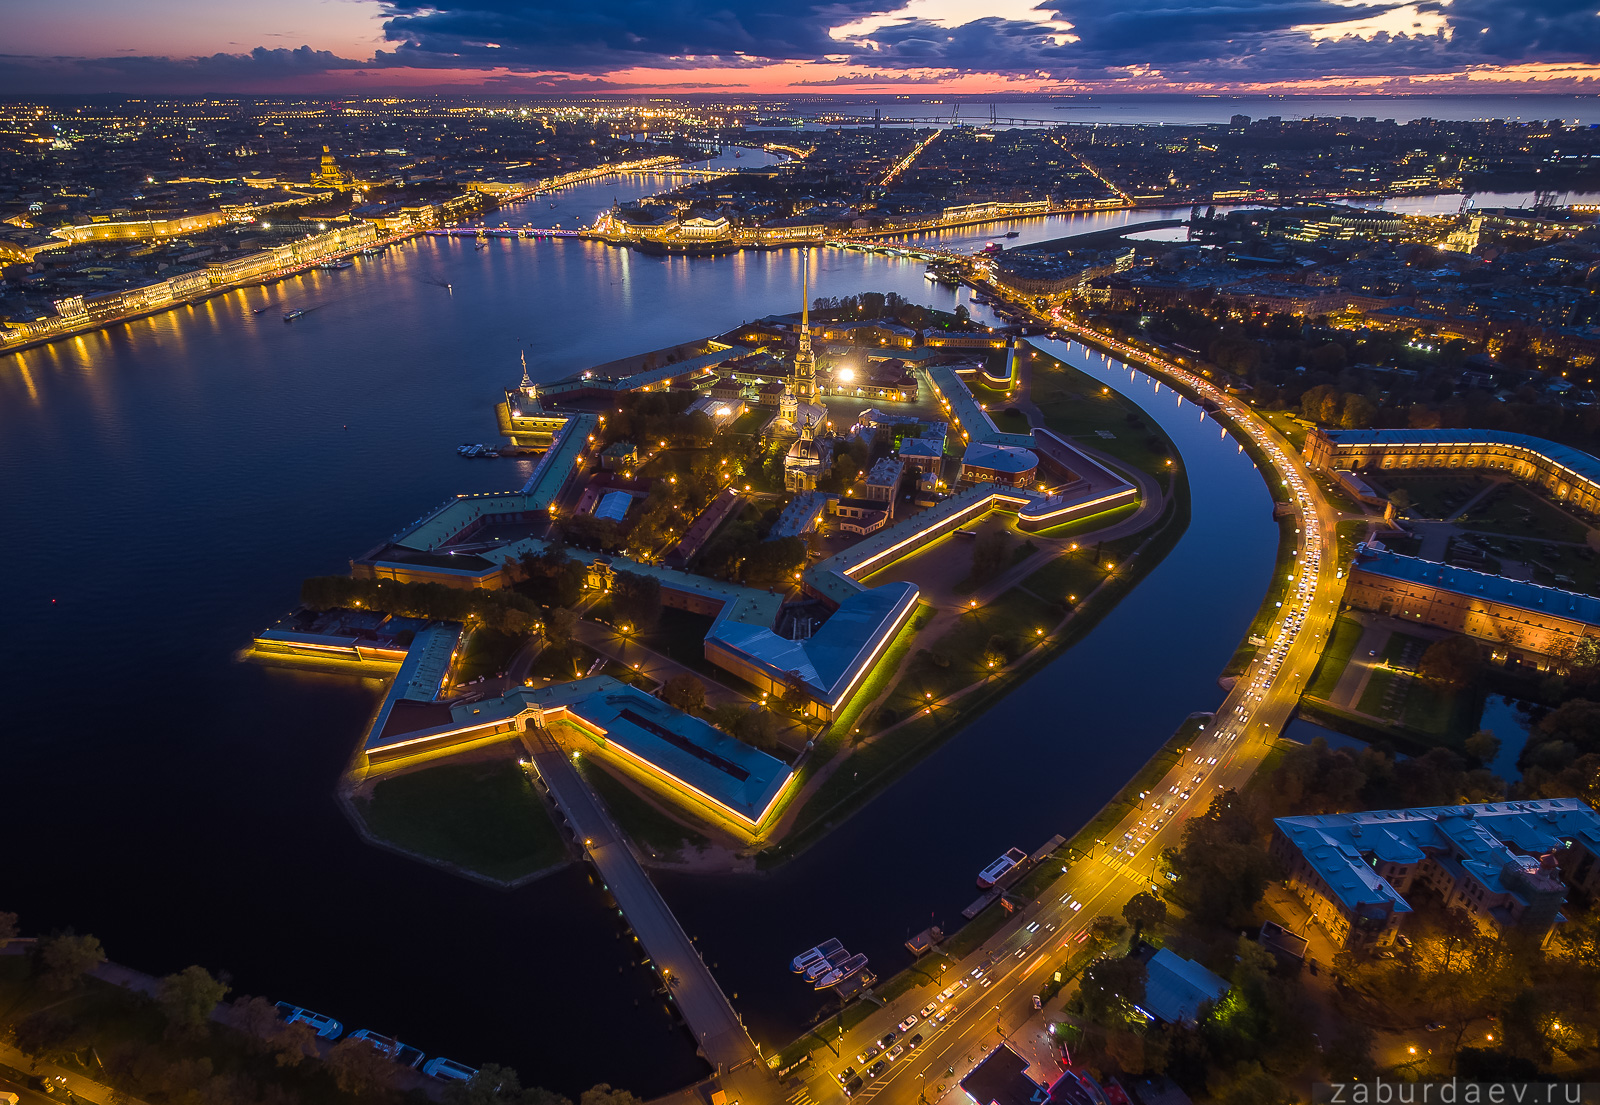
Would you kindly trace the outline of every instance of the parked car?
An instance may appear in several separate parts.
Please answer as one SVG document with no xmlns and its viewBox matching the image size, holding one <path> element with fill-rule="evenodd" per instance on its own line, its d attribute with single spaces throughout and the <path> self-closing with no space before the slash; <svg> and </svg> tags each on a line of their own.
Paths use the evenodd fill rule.
<svg viewBox="0 0 1600 1105">
<path fill-rule="evenodd" d="M 921 1033 L 917 1033 L 910 1038 L 907 1042 L 908 1049 L 913 1050 L 920 1046 L 923 1041 L 923 1037 Z"/>
<path fill-rule="evenodd" d="M 937 1001 L 929 1003 L 921 1009 L 919 1015 L 925 1019 L 936 1011 L 937 1007 Z"/>
<path fill-rule="evenodd" d="M 919 1018 L 917 1014 L 914 1013 L 909 1015 L 898 1024 L 897 1028 L 900 1033 L 906 1032 L 917 1022 Z"/>
<path fill-rule="evenodd" d="M 905 1053 L 906 1048 L 904 1043 L 898 1043 L 887 1053 L 887 1058 L 891 1061 L 895 1060 Z"/>
<path fill-rule="evenodd" d="M 861 1076 L 857 1075 L 844 1084 L 843 1091 L 846 1097 L 853 1097 L 863 1086 L 863 1080 Z"/>
<path fill-rule="evenodd" d="M 423 1074 L 445 1082 L 459 1081 L 463 1082 L 468 1081 L 478 1073 L 476 1069 L 443 1057 L 437 1057 L 427 1062 L 422 1068 Z"/>
</svg>

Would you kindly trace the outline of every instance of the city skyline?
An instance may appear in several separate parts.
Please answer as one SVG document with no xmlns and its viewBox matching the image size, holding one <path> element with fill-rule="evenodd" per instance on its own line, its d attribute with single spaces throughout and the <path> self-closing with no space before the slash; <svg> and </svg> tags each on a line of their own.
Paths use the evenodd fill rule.
<svg viewBox="0 0 1600 1105">
<path fill-rule="evenodd" d="M 1600 13 L 1575 3 L 1508 4 L 1491 0 L 1350 3 L 1345 0 L 1271 0 L 1223 5 L 1207 0 L 1102 7 L 1079 1 L 863 0 L 795 6 L 760 0 L 729 6 L 693 0 L 657 9 L 613 1 L 578 8 L 537 2 L 419 4 L 406 0 L 295 0 L 271 6 L 207 5 L 191 0 L 78 0 L 48 5 L 30 1 L 13 12 L 0 94 L 504 94 L 939 95 L 1352 93 L 1356 94 L 1587 93 L 1597 88 Z"/>
</svg>

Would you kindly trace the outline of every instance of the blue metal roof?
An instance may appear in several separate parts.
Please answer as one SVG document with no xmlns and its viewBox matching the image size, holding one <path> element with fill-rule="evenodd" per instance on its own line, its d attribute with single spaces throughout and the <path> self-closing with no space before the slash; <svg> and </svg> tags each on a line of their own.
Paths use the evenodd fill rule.
<svg viewBox="0 0 1600 1105">
<path fill-rule="evenodd" d="M 1369 543 L 1359 549 L 1352 568 L 1401 581 L 1428 585 L 1454 593 L 1510 605 L 1526 610 L 1575 619 L 1591 625 L 1600 626 L 1600 598 L 1408 556 Z"/>
</svg>

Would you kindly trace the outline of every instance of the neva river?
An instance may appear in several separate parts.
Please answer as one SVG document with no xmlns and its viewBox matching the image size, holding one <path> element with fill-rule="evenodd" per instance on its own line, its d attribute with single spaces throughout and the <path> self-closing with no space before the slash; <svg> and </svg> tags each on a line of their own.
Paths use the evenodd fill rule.
<svg viewBox="0 0 1600 1105">
<path fill-rule="evenodd" d="M 661 259 L 585 242 L 421 239 L 340 272 L 319 272 L 0 359 L 0 575 L 6 582 L 4 753 L 8 831 L 0 908 L 18 911 L 28 932 L 69 926 L 101 936 L 112 958 L 160 975 L 194 963 L 230 972 L 236 992 L 288 1000 L 468 1062 L 508 1061 L 530 1082 L 572 1094 L 602 1079 L 653 1096 L 704 1073 L 686 1034 L 671 1026 L 587 874 L 576 868 L 514 893 L 494 892 L 361 844 L 333 802 L 334 782 L 371 716 L 379 686 L 236 663 L 235 651 L 295 602 L 302 577 L 333 571 L 452 493 L 519 485 L 522 462 L 466 462 L 454 454 L 460 441 L 492 440 L 495 391 L 518 378 L 520 349 L 541 380 L 799 306 L 799 252 L 750 253 L 709 260 Z M 1277 540 L 1266 489 L 1246 459 L 1197 408 L 1102 358 L 1063 348 L 1067 358 L 1141 401 L 1179 445 L 1193 493 L 1194 522 L 1176 550 L 1102 625 L 805 856 L 769 878 L 664 878 L 665 892 L 764 1046 L 791 1039 L 820 1005 L 785 965 L 800 949 L 837 935 L 887 975 L 908 960 L 900 941 L 936 919 L 954 928 L 979 868 L 1001 851 L 1076 830 L 1190 712 L 1221 701 L 1215 680 L 1264 594 Z M 918 262 L 832 250 L 815 253 L 813 295 L 890 290 L 947 308 L 966 294 L 933 287 Z M 662 189 L 660 178 L 607 179 L 497 216 L 504 223 L 587 221 L 612 201 Z M 1017 244 L 1163 212 L 1017 223 Z M 1005 227 L 944 237 L 968 248 Z M 291 326 L 279 320 L 288 306 L 309 310 Z"/>
</svg>

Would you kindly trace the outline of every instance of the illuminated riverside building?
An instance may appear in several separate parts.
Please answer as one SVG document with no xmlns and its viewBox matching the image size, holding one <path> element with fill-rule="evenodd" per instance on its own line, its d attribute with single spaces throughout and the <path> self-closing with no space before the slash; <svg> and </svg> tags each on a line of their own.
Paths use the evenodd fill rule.
<svg viewBox="0 0 1600 1105">
<path fill-rule="evenodd" d="M 1331 470 L 1352 470 L 1365 467 L 1381 470 L 1475 470 L 1510 476 L 1543 489 L 1559 504 L 1592 517 L 1600 513 L 1600 459 L 1569 446 L 1523 434 L 1482 430 L 1328 430 L 1317 428 L 1307 434 L 1303 455 L 1313 466 Z"/>
<path fill-rule="evenodd" d="M 1360 545 L 1351 567 L 1343 602 L 1353 607 L 1474 637 L 1490 643 L 1496 659 L 1544 666 L 1546 657 L 1565 651 L 1584 638 L 1600 635 L 1600 598 L 1398 554 L 1374 541 Z"/>
<path fill-rule="evenodd" d="M 1464 909 L 1483 929 L 1495 934 L 1517 934 L 1539 944 L 1562 919 L 1559 910 L 1569 886 L 1590 897 L 1600 890 L 1600 815 L 1580 799 L 1569 798 L 1277 818 L 1270 850 L 1288 872 L 1288 884 L 1338 947 L 1390 945 L 1413 910 L 1406 897 L 1426 888 L 1447 905 Z"/>
</svg>

